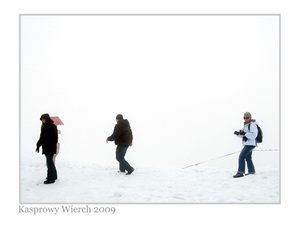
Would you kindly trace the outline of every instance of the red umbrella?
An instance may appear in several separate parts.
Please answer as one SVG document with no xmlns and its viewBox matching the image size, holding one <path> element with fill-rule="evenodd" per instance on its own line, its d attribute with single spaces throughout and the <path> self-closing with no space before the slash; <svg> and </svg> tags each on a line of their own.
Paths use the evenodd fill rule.
<svg viewBox="0 0 300 225">
<path fill-rule="evenodd" d="M 64 124 L 60 119 L 58 116 L 53 116 L 55 117 L 50 117 L 54 122 L 55 125 L 64 125 Z"/>
</svg>

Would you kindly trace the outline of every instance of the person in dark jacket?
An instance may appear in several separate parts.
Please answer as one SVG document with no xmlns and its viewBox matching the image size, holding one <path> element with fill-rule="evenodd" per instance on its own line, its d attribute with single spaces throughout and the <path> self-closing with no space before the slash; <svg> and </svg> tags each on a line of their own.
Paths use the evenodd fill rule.
<svg viewBox="0 0 300 225">
<path fill-rule="evenodd" d="M 53 121 L 50 117 L 49 114 L 44 114 L 39 118 L 42 122 L 40 137 L 37 143 L 37 145 L 36 152 L 39 153 L 39 149 L 41 145 L 42 147 L 42 154 L 44 154 L 46 158 L 47 168 L 47 176 L 46 181 L 44 181 L 45 184 L 49 184 L 54 183 L 57 178 L 57 173 L 56 168 L 53 161 L 53 155 L 56 154 L 57 148 L 58 137 L 57 128 Z"/>
<path fill-rule="evenodd" d="M 132 131 L 128 120 L 126 119 L 124 120 L 122 115 L 118 114 L 116 118 L 117 123 L 115 126 L 113 133 L 110 137 L 107 138 L 106 142 L 110 141 L 114 141 L 117 146 L 116 151 L 116 159 L 119 163 L 119 168 L 120 172 L 125 172 L 127 171 L 126 175 L 130 175 L 134 170 L 134 168 L 130 166 L 130 165 L 125 159 L 125 155 L 129 146 L 132 146 L 132 142 L 133 138 Z"/>
</svg>

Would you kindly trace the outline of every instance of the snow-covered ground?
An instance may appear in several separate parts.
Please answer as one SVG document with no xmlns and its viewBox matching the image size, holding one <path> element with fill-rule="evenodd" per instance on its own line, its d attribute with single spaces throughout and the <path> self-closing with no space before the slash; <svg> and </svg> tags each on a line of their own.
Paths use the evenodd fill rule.
<svg viewBox="0 0 300 225">
<path fill-rule="evenodd" d="M 46 170 L 45 161 L 39 157 L 35 158 L 24 157 L 21 161 L 20 190 L 20 203 L 280 203 L 280 172 L 279 165 L 273 164 L 264 165 L 257 162 L 257 174 L 241 178 L 234 179 L 233 176 L 236 171 L 236 165 L 230 166 L 217 166 L 207 163 L 185 169 L 178 167 L 157 167 L 135 166 L 135 172 L 129 176 L 117 172 L 117 163 L 112 166 L 107 166 L 89 163 L 60 161 L 58 156 L 57 163 L 58 179 L 54 184 L 44 185 L 43 182 L 46 176 Z M 270 152 L 265 154 L 278 154 L 278 152 Z M 233 155 L 235 162 L 238 155 Z"/>
</svg>

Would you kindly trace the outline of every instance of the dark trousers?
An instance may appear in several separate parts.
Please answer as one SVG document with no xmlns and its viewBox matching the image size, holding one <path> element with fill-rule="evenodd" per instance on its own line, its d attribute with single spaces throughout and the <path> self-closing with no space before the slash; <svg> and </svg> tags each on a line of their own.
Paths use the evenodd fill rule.
<svg viewBox="0 0 300 225">
<path fill-rule="evenodd" d="M 46 156 L 47 172 L 47 177 L 46 179 L 50 181 L 55 181 L 57 178 L 57 173 L 56 168 L 53 161 L 53 154 L 49 154 L 51 155 L 44 155 Z"/>
<path fill-rule="evenodd" d="M 116 159 L 119 163 L 119 169 L 121 172 L 130 171 L 133 169 L 130 165 L 125 159 L 125 155 L 129 146 L 125 146 L 125 147 L 118 146 L 116 150 Z"/>
</svg>

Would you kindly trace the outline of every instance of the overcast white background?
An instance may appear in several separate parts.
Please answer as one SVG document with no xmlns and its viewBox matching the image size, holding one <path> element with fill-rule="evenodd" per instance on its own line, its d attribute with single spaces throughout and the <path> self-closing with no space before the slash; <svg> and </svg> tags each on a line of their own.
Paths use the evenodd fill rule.
<svg viewBox="0 0 300 225">
<path fill-rule="evenodd" d="M 32 0 L 7 2 L 0 8 L 1 16 L 0 24 L 2 28 L 0 57 L 2 62 L 1 67 L 1 96 L 4 107 L 1 111 L 2 122 L 1 137 L 3 137 L 3 155 L 5 159 L 0 165 L 2 171 L 6 171 L 2 175 L 2 188 L 1 197 L 4 201 L 0 208 L 3 218 L 10 221 L 35 224 L 67 221 L 85 222 L 88 216 L 89 221 L 101 221 L 110 224 L 119 223 L 125 219 L 134 224 L 140 224 L 140 217 L 145 217 L 149 223 L 157 222 L 158 218 L 161 222 L 179 222 L 190 223 L 197 221 L 218 224 L 225 221 L 236 224 L 243 219 L 245 224 L 278 222 L 285 223 L 289 221 L 297 221 L 297 207 L 299 200 L 298 187 L 295 183 L 295 177 L 291 172 L 295 171 L 299 154 L 297 147 L 298 134 L 296 130 L 297 113 L 300 109 L 296 99 L 299 94 L 299 81 L 298 76 L 299 72 L 298 59 L 300 32 L 296 29 L 299 19 L 299 15 L 296 1 L 284 1 L 254 0 L 250 3 L 233 0 L 223 1 L 218 0 L 207 2 L 188 0 L 183 3 L 179 1 L 154 1 L 147 3 L 140 1 L 113 1 L 104 3 L 100 1 L 88 1 L 84 4 L 78 1 L 58 1 L 54 0 L 49 4 Z M 281 13 L 281 50 L 281 65 L 281 84 L 282 90 L 281 97 L 282 101 L 281 116 L 282 120 L 281 133 L 281 160 L 282 202 L 279 206 L 267 205 L 142 205 L 117 205 L 118 213 L 114 216 L 84 215 L 65 215 L 51 216 L 44 215 L 37 217 L 29 215 L 22 215 L 18 213 L 19 194 L 19 141 L 19 119 L 19 65 L 19 13 L 94 13 L 102 13 L 179 13 L 233 13 L 237 14 L 260 13 Z M 32 135 L 28 145 L 30 147 L 36 135 Z M 253 216 L 249 216 L 245 220 L 245 212 L 252 212 Z M 38 132 L 34 129 L 40 125 L 38 121 L 32 132 Z M 33 111 L 37 118 L 41 115 Z M 253 114 L 262 122 L 258 115 Z"/>
<path fill-rule="evenodd" d="M 279 16 L 43 16 L 25 16 L 21 16 L 21 152 L 30 151 L 33 155 L 40 130 L 40 116 L 44 113 L 48 113 L 52 116 L 59 116 L 64 123 L 60 137 L 61 146 L 60 159 L 69 160 L 92 161 L 98 163 L 115 163 L 113 144 L 106 144 L 105 140 L 113 131 L 116 114 L 121 113 L 130 121 L 134 136 L 133 146 L 128 151 L 128 159 L 133 165 L 172 165 L 183 166 L 227 154 L 241 149 L 241 140 L 234 136 L 232 132 L 243 127 L 243 112 L 250 111 L 263 129 L 266 138 L 260 148 L 279 148 Z"/>
</svg>

